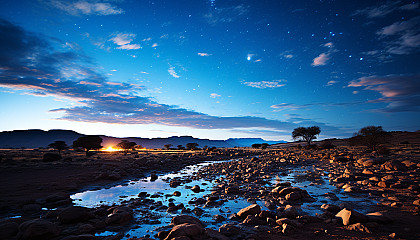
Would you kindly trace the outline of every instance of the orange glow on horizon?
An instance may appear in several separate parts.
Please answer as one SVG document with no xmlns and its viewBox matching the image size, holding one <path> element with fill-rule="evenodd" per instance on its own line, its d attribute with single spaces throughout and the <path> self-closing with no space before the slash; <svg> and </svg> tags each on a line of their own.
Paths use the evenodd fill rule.
<svg viewBox="0 0 420 240">
<path fill-rule="evenodd" d="M 122 149 L 116 148 L 112 147 L 114 146 L 109 146 L 109 147 L 101 149 L 101 151 L 111 152 L 115 152 L 122 151 Z"/>
</svg>

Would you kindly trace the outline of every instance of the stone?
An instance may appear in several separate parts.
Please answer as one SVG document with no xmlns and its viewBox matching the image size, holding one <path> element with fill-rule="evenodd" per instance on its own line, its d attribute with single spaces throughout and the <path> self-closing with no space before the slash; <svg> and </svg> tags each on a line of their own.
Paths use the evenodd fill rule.
<svg viewBox="0 0 420 240">
<path fill-rule="evenodd" d="M 374 222 L 382 224 L 392 223 L 392 219 L 387 216 L 386 216 L 381 212 L 373 212 L 375 213 L 370 213 L 366 214 L 368 222 Z"/>
<path fill-rule="evenodd" d="M 154 173 L 151 173 L 150 177 L 150 181 L 154 181 L 158 179 L 158 178 L 157 174 L 153 172 Z"/>
<path fill-rule="evenodd" d="M 413 205 L 415 205 L 420 206 L 420 199 L 416 199 L 418 200 L 413 201 Z"/>
<path fill-rule="evenodd" d="M 253 215 L 258 214 L 261 212 L 261 208 L 258 204 L 254 204 L 240 210 L 237 214 L 240 218 L 245 218 L 249 215 Z"/>
<path fill-rule="evenodd" d="M 19 227 L 18 239 L 29 240 L 38 240 L 51 239 L 59 235 L 59 230 L 57 226 L 53 223 L 45 220 L 40 219 L 37 219 L 28 221 L 21 223 Z"/>
<path fill-rule="evenodd" d="M 229 238 L 217 231 L 212 229 L 206 228 L 205 231 L 205 235 L 211 239 L 214 240 L 230 240 Z"/>
<path fill-rule="evenodd" d="M 334 213 L 338 213 L 341 209 L 339 206 L 331 204 L 323 204 L 322 206 L 321 204 L 321 209 L 325 210 L 326 211 Z"/>
<path fill-rule="evenodd" d="M 253 215 L 248 215 L 244 221 L 241 223 L 248 225 L 254 226 L 258 225 L 262 225 L 266 223 L 267 222 L 263 221 L 262 220 L 258 218 Z"/>
<path fill-rule="evenodd" d="M 364 215 L 353 210 L 349 210 L 345 208 L 340 211 L 340 212 L 336 214 L 336 217 L 338 217 L 342 219 L 342 222 L 344 226 L 356 223 L 363 223 L 367 221 L 367 217 Z"/>
<path fill-rule="evenodd" d="M 196 193 L 199 193 L 201 190 L 200 186 L 196 185 L 192 187 L 191 190 Z"/>
<path fill-rule="evenodd" d="M 177 191 L 176 190 L 173 194 L 173 196 L 181 196 L 181 192 Z"/>
<path fill-rule="evenodd" d="M 282 211 L 282 216 L 289 218 L 296 218 L 298 214 L 296 208 L 290 205 L 286 205 L 286 206 L 283 212 Z"/>
<path fill-rule="evenodd" d="M 298 230 L 295 227 L 290 224 L 288 224 L 284 223 L 282 226 L 282 233 L 286 235 L 291 234 L 296 232 Z"/>
<path fill-rule="evenodd" d="M 390 171 L 397 171 L 406 170 L 407 168 L 406 166 L 399 161 L 395 160 L 391 160 L 389 161 L 388 161 L 381 166 L 381 168 Z"/>
<path fill-rule="evenodd" d="M 88 233 L 93 233 L 97 230 L 96 229 L 93 225 L 89 224 L 83 224 L 79 226 L 79 231 L 81 234 Z"/>
<path fill-rule="evenodd" d="M 22 207 L 24 208 L 22 208 L 24 213 L 35 213 L 40 212 L 42 208 L 41 205 L 37 204 L 27 204 Z"/>
<path fill-rule="evenodd" d="M 356 224 L 352 224 L 347 226 L 346 227 L 347 230 L 358 231 L 362 232 L 371 233 L 371 231 L 364 225 L 360 223 L 354 223 Z"/>
<path fill-rule="evenodd" d="M 15 223 L 16 222 L 6 221 L 8 222 L 4 222 L 0 223 L 0 239 L 8 239 L 14 236 L 18 233 L 18 230 L 19 224 Z"/>
<path fill-rule="evenodd" d="M 61 212 L 59 212 L 57 219 L 62 223 L 73 223 L 82 222 L 88 220 L 90 216 L 89 213 L 89 209 L 87 208 L 82 207 L 78 206 L 74 206 L 63 209 Z"/>
<path fill-rule="evenodd" d="M 286 200 L 291 201 L 296 201 L 302 198 L 302 196 L 300 192 L 296 191 L 295 191 L 293 192 L 292 192 L 286 195 L 285 198 Z"/>
<path fill-rule="evenodd" d="M 192 238 L 197 237 L 203 234 L 204 230 L 203 227 L 196 224 L 182 223 L 184 224 L 176 225 L 175 225 L 169 233 L 165 240 L 168 240 L 173 239 L 179 237 L 187 237 Z"/>
<path fill-rule="evenodd" d="M 178 215 L 180 216 L 173 217 L 171 220 L 171 224 L 174 225 L 178 225 L 186 223 L 199 225 L 200 226 L 204 227 L 204 224 L 197 218 L 192 216 L 186 215 Z"/>
<path fill-rule="evenodd" d="M 109 214 L 105 220 L 105 223 L 109 225 L 124 225 L 130 222 L 133 218 L 133 214 L 132 209 L 128 207 L 121 206 L 115 208 L 110 215 Z"/>
<path fill-rule="evenodd" d="M 228 237 L 231 237 L 240 235 L 242 232 L 242 230 L 233 224 L 232 223 L 228 223 L 223 225 L 219 228 L 219 232 Z"/>
</svg>

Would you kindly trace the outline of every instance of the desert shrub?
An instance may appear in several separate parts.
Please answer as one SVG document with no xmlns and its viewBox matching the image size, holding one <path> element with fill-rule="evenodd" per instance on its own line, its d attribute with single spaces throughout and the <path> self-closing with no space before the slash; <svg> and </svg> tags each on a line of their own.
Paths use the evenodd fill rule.
<svg viewBox="0 0 420 240">
<path fill-rule="evenodd" d="M 321 149 L 334 149 L 336 146 L 334 144 L 333 145 L 331 141 L 325 141 L 321 143 L 320 146 Z"/>
</svg>

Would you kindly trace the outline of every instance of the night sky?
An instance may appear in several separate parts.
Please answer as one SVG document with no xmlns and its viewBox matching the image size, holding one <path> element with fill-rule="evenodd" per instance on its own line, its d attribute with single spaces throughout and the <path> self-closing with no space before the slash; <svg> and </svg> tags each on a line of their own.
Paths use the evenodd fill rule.
<svg viewBox="0 0 420 240">
<path fill-rule="evenodd" d="M 267 140 L 291 140 L 291 131 L 298 126 L 321 126 L 320 138 L 349 137 L 363 127 L 370 125 L 382 126 L 386 130 L 416 131 L 420 129 L 420 1 L 355 1 L 217 0 L 15 0 L 0 2 L 0 132 L 21 129 L 70 129 L 85 134 L 102 134 L 119 137 L 163 137 L 189 135 L 200 138 L 225 139 L 232 137 L 261 137 Z"/>
</svg>

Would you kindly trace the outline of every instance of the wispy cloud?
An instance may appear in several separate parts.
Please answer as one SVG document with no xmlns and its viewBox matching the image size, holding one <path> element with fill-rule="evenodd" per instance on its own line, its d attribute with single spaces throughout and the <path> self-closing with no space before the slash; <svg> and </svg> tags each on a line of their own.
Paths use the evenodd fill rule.
<svg viewBox="0 0 420 240">
<path fill-rule="evenodd" d="M 105 1 L 87 0 L 74 1 L 72 0 L 51 0 L 46 2 L 47 3 L 71 15 L 115 15 L 124 13 L 125 11 Z"/>
<path fill-rule="evenodd" d="M 222 96 L 216 93 L 211 93 L 210 96 L 212 98 L 218 98 Z"/>
<path fill-rule="evenodd" d="M 63 115 L 58 119 L 81 122 L 127 124 L 157 124 L 169 126 L 179 126 L 200 129 L 270 129 L 274 131 L 285 131 L 289 132 L 298 125 L 290 122 L 251 116 L 227 117 L 214 116 L 165 104 L 161 104 L 150 98 L 141 96 L 143 88 L 134 84 L 110 82 L 108 78 L 97 71 L 98 67 L 91 63 L 90 59 L 79 52 L 59 49 L 53 47 L 61 45 L 50 43 L 56 39 L 45 40 L 7 21 L 0 19 L 0 30 L 3 34 L 0 38 L 0 44 L 2 51 L 0 51 L 0 87 L 42 96 L 55 96 L 72 100 L 76 105 L 50 110 Z M 67 69 L 64 76 L 62 69 Z"/>
<path fill-rule="evenodd" d="M 131 44 L 134 40 L 136 36 L 136 34 L 128 33 L 118 33 L 108 40 L 113 42 L 120 47 L 117 48 L 117 49 L 132 50 L 140 49 L 142 47 L 138 44 Z"/>
<path fill-rule="evenodd" d="M 213 54 L 205 53 L 198 53 L 198 56 L 207 57 L 212 55 Z"/>
<path fill-rule="evenodd" d="M 420 111 L 420 75 L 388 75 L 386 76 L 373 76 L 363 77 L 353 81 L 348 84 L 348 87 L 363 87 L 364 90 L 368 90 L 375 91 L 381 94 L 383 97 L 369 102 L 376 103 L 388 103 L 387 107 L 383 109 L 379 109 L 379 111 L 388 112 L 395 112 L 416 111 Z"/>
<path fill-rule="evenodd" d="M 285 86 L 286 84 L 285 85 L 286 80 L 275 80 L 271 81 L 267 81 L 251 82 L 243 82 L 242 84 L 246 85 L 247 86 L 261 89 L 270 88 L 277 88 Z"/>
<path fill-rule="evenodd" d="M 362 9 L 360 9 L 354 12 L 353 15 L 363 15 L 369 18 L 384 17 L 389 14 L 398 9 L 398 4 L 399 6 L 400 1 L 388 1 L 386 2 L 381 2 L 380 4 Z"/>
<path fill-rule="evenodd" d="M 385 41 L 386 48 L 386 52 L 393 54 L 403 55 L 412 53 L 416 52 L 420 50 L 420 17 L 415 17 L 408 20 L 396 22 L 379 30 L 377 33 L 380 39 Z"/>
<path fill-rule="evenodd" d="M 331 86 L 339 82 L 337 81 L 332 80 L 328 82 L 326 86 Z"/>
<path fill-rule="evenodd" d="M 310 65 L 315 66 L 321 66 L 326 65 L 328 61 L 330 58 L 330 53 L 321 53 L 318 57 L 314 58 L 312 64 Z"/>
<path fill-rule="evenodd" d="M 176 73 L 175 69 L 176 68 L 171 66 L 168 70 L 168 72 L 172 77 L 176 78 L 180 78 L 180 76 Z"/>
</svg>

